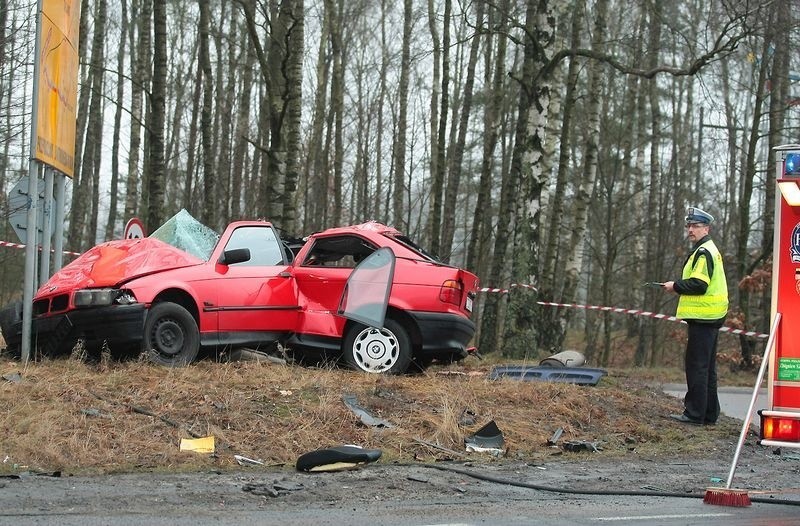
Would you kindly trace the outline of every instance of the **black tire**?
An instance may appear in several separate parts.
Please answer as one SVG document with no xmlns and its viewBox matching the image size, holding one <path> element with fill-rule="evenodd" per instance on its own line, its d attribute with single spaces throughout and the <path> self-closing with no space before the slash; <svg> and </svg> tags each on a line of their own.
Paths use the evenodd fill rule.
<svg viewBox="0 0 800 526">
<path fill-rule="evenodd" d="M 408 370 L 412 357 L 412 345 L 408 333 L 400 323 L 392 319 L 386 318 L 383 330 L 361 324 L 355 324 L 350 327 L 344 339 L 342 349 L 342 356 L 345 363 L 352 369 L 370 373 L 391 374 L 403 374 Z"/>
<path fill-rule="evenodd" d="M 183 307 L 177 304 L 169 302 L 161 302 L 152 306 L 146 318 L 144 333 L 144 349 L 147 353 L 150 360 L 156 364 L 174 367 L 181 367 L 189 364 L 197 357 L 200 346 L 200 337 L 197 323 L 192 315 Z"/>
</svg>

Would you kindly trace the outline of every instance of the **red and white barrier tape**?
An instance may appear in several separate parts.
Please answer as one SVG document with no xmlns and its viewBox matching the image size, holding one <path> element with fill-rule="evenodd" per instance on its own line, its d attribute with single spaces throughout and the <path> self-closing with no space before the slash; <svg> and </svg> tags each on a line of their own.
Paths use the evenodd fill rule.
<svg viewBox="0 0 800 526">
<path fill-rule="evenodd" d="M 545 306 L 575 308 L 627 314 L 639 316 L 651 317 L 657 319 L 663 319 L 676 322 L 685 323 L 681 320 L 673 316 L 634 309 L 630 309 L 615 307 L 575 304 L 557 303 L 553 302 L 537 301 L 537 304 Z M 768 338 L 768 334 L 722 326 L 719 332 L 726 332 L 731 334 L 742 335 L 749 337 Z M 480 288 L 479 292 L 509 293 L 509 289 Z M 511 287 L 524 287 L 538 290 L 530 285 L 522 285 L 512 284 Z"/>
<path fill-rule="evenodd" d="M 510 289 L 494 288 L 479 288 L 478 291 L 479 292 L 504 293 L 503 294 L 510 292 Z M 532 285 L 524 284 L 511 284 L 509 288 L 517 288 L 517 287 L 530 289 L 538 292 L 538 288 Z"/>
<path fill-rule="evenodd" d="M 21 249 L 26 247 L 26 245 L 24 244 L 15 243 L 3 241 L 0 241 L 0 247 L 7 246 L 5 247 L 19 248 Z M 63 251 L 64 254 L 79 256 L 80 254 L 81 253 L 67 251 Z M 52 253 L 55 250 L 51 250 Z"/>
</svg>

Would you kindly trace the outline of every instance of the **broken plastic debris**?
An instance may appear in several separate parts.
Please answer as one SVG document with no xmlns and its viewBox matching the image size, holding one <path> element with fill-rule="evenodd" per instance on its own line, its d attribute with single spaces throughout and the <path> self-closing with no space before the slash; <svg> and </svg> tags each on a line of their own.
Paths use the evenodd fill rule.
<svg viewBox="0 0 800 526">
<path fill-rule="evenodd" d="M 15 372 L 15 373 L 4 374 L 1 378 L 9 382 L 16 383 L 20 383 L 22 380 L 21 374 L 19 372 Z"/>
<path fill-rule="evenodd" d="M 105 413 L 98 409 L 94 408 L 87 409 L 81 409 L 81 413 L 87 416 L 102 418 L 111 418 L 111 416 Z"/>
<path fill-rule="evenodd" d="M 200 453 L 214 453 L 215 447 L 215 440 L 214 436 L 205 437 L 194 439 L 190 439 L 182 438 L 180 444 L 180 451 L 186 451 Z"/>
<path fill-rule="evenodd" d="M 547 441 L 547 445 L 550 446 L 555 446 L 565 430 L 561 427 L 559 427 L 554 433 L 551 438 Z"/>
<path fill-rule="evenodd" d="M 488 378 L 494 380 L 502 378 L 507 378 L 525 381 L 537 381 L 572 383 L 582 385 L 596 385 L 603 376 L 607 375 L 607 370 L 581 367 L 522 366 L 516 365 L 501 365 L 493 367 Z"/>
<path fill-rule="evenodd" d="M 258 460 L 248 458 L 241 455 L 234 455 L 235 459 L 239 465 L 263 465 L 264 463 Z"/>
<path fill-rule="evenodd" d="M 596 442 L 582 441 L 577 440 L 575 441 L 568 441 L 564 442 L 563 446 L 564 450 L 569 451 L 576 452 L 583 451 L 598 452 L 599 450 L 598 444 Z"/>
<path fill-rule="evenodd" d="M 462 412 L 459 419 L 459 426 L 470 426 L 475 425 L 476 421 L 476 415 L 473 411 L 466 407 Z"/>
<path fill-rule="evenodd" d="M 500 457 L 505 451 L 501 448 L 504 444 L 504 438 L 502 433 L 493 420 L 486 424 L 470 437 L 465 438 L 466 450 L 469 452 L 474 452 L 489 453 Z"/>
<path fill-rule="evenodd" d="M 585 356 L 580 352 L 572 350 L 566 350 L 548 357 L 540 361 L 540 366 L 565 367 L 579 367 L 585 365 Z"/>
<path fill-rule="evenodd" d="M 357 415 L 362 423 L 367 426 L 376 427 L 392 428 L 395 426 L 384 419 L 378 418 L 369 413 L 366 409 L 359 405 L 355 396 L 351 394 L 345 394 L 341 396 L 343 401 L 353 413 Z"/>
<path fill-rule="evenodd" d="M 286 360 L 256 349 L 246 348 L 237 348 L 230 351 L 227 356 L 228 361 L 234 362 L 245 361 L 267 364 L 286 365 Z"/>
<path fill-rule="evenodd" d="M 340 470 L 354 469 L 360 465 L 379 460 L 382 453 L 381 449 L 365 449 L 361 447 L 352 445 L 340 446 L 312 451 L 304 454 L 299 457 L 296 463 L 296 467 L 297 471 L 319 472 L 342 471 Z"/>
</svg>

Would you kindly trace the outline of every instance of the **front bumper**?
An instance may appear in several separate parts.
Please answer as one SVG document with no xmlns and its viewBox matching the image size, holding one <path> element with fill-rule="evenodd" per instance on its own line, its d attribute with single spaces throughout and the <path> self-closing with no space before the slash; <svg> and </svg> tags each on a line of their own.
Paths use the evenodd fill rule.
<svg viewBox="0 0 800 526">
<path fill-rule="evenodd" d="M 78 339 L 93 341 L 109 340 L 118 343 L 139 343 L 143 337 L 144 322 L 147 311 L 144 304 L 134 304 L 130 305 L 116 305 L 83 309 L 78 309 L 55 315 L 35 318 L 32 323 L 32 337 L 35 347 L 47 353 L 56 353 L 66 345 L 70 347 Z M 9 348 L 17 348 L 21 342 L 22 323 L 20 319 L 7 328 L 3 327 L 4 337 Z"/>
<path fill-rule="evenodd" d="M 408 312 L 414 320 L 419 330 L 421 341 L 421 355 L 434 357 L 450 355 L 463 357 L 467 354 L 466 350 L 467 346 L 475 334 L 475 322 L 465 317 L 454 314 L 423 312 Z"/>
</svg>

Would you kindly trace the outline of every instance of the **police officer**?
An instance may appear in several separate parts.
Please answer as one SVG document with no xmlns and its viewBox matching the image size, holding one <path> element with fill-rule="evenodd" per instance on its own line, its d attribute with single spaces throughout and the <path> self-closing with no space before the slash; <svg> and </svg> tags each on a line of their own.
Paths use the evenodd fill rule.
<svg viewBox="0 0 800 526">
<path fill-rule="evenodd" d="M 685 320 L 688 326 L 688 337 L 685 355 L 685 368 L 687 391 L 684 401 L 684 412 L 680 414 L 671 414 L 670 417 L 680 422 L 694 424 L 714 424 L 717 420 L 720 410 L 717 392 L 716 353 L 719 330 L 725 320 L 728 309 L 727 283 L 721 254 L 709 235 L 714 216 L 696 207 L 689 207 L 685 219 L 688 239 L 694 244 L 684 264 L 681 279 L 665 282 L 662 288 L 679 295 L 676 317 Z"/>
</svg>

